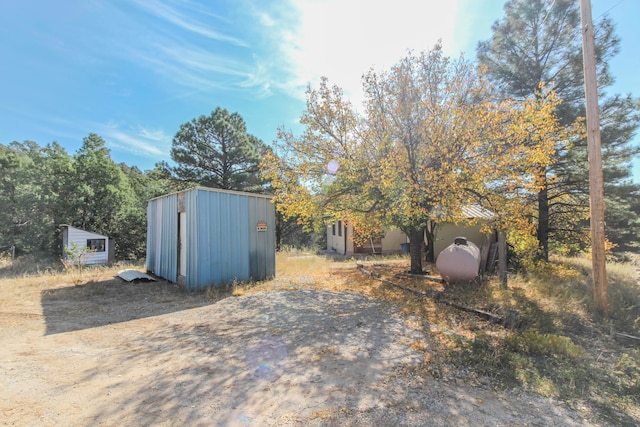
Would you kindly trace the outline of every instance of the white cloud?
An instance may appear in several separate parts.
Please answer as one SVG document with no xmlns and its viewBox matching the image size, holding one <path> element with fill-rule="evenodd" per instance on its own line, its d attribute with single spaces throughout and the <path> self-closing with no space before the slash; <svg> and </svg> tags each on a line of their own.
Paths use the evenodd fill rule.
<svg viewBox="0 0 640 427">
<path fill-rule="evenodd" d="M 251 76 L 248 72 L 243 70 L 243 65 L 231 58 L 207 51 L 196 46 L 187 44 L 179 45 L 168 40 L 164 40 L 150 47 L 141 46 L 139 50 L 131 50 L 130 57 L 135 61 L 142 64 L 171 81 L 180 85 L 205 92 L 214 89 L 221 89 L 229 86 L 229 80 L 243 80 Z"/>
<path fill-rule="evenodd" d="M 267 67 L 256 59 L 256 65 L 253 72 L 246 75 L 244 80 L 238 83 L 239 86 L 245 88 L 257 88 L 258 90 L 255 97 L 263 98 L 272 94 L 271 85 Z"/>
<path fill-rule="evenodd" d="M 273 83 L 293 96 L 304 97 L 305 86 L 309 83 L 315 86 L 321 76 L 327 76 L 330 81 L 342 87 L 357 103 L 361 98 L 361 76 L 370 69 L 388 68 L 405 55 L 409 49 L 418 51 L 431 49 L 442 38 L 444 50 L 457 57 L 458 52 L 449 52 L 457 43 L 455 30 L 459 5 L 457 0 L 425 0 L 418 2 L 411 0 L 378 1 L 364 0 L 291 0 L 287 7 L 281 6 L 267 10 L 254 10 L 264 27 L 264 33 L 273 47 L 270 66 L 287 74 L 287 79 Z"/>
<path fill-rule="evenodd" d="M 119 37 L 117 42 L 110 40 L 111 46 L 115 54 L 160 76 L 167 82 L 169 87 L 177 85 L 191 90 L 191 94 L 196 93 L 210 93 L 221 90 L 249 90 L 257 97 L 263 97 L 270 94 L 267 75 L 264 69 L 244 46 L 239 48 L 236 37 L 217 39 L 223 43 L 214 43 L 201 37 L 186 36 L 175 31 L 166 31 L 160 27 L 149 25 L 138 36 L 135 29 L 129 27 L 126 32 L 130 37 Z M 214 24 L 221 22 L 228 26 L 226 20 L 211 13 L 207 14 L 204 6 L 188 3 L 183 11 L 178 12 L 167 4 L 154 0 L 150 3 L 139 0 L 135 0 L 146 12 L 147 8 L 153 17 L 160 17 L 171 22 L 177 16 L 190 22 L 201 16 L 212 16 L 216 18 Z M 209 31 L 214 31 L 212 25 Z"/>
<path fill-rule="evenodd" d="M 123 151 L 152 158 L 164 155 L 169 151 L 170 143 L 171 138 L 161 129 L 150 130 L 142 126 L 137 126 L 134 128 L 121 129 L 120 125 L 113 122 L 105 124 L 97 124 L 98 132 L 105 140 L 110 147 Z"/>
<path fill-rule="evenodd" d="M 215 40 L 229 42 L 238 46 L 248 46 L 245 42 L 235 37 L 227 35 L 211 29 L 206 25 L 195 20 L 189 17 L 163 2 L 155 0 L 134 0 L 138 6 L 159 17 L 187 31 Z M 216 16 L 212 14 L 207 14 L 210 16 Z"/>
<path fill-rule="evenodd" d="M 149 129 L 139 126 L 138 131 L 140 136 L 147 139 L 160 142 L 166 142 L 172 138 L 165 133 L 163 129 Z"/>
<path fill-rule="evenodd" d="M 208 73 L 212 72 L 237 76 L 241 76 L 247 74 L 241 71 L 242 65 L 232 58 L 216 54 L 208 50 L 194 46 L 186 45 L 179 45 L 171 43 L 163 43 L 165 44 L 155 46 L 154 54 L 163 53 L 167 61 L 178 65 L 186 69 Z"/>
<path fill-rule="evenodd" d="M 259 19 L 261 24 L 266 27 L 272 27 L 276 25 L 276 21 L 267 13 L 263 12 L 259 14 Z"/>
</svg>

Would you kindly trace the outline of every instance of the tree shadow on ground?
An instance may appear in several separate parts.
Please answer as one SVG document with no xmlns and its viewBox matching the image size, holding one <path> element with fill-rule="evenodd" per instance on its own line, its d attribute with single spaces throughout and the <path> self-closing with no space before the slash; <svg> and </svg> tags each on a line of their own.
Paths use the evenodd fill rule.
<svg viewBox="0 0 640 427">
<path fill-rule="evenodd" d="M 207 305 L 213 303 L 205 292 L 189 293 L 177 285 L 163 280 L 152 282 L 143 281 L 127 282 L 117 277 L 111 280 L 90 282 L 79 286 L 71 286 L 60 288 L 48 289 L 41 292 L 41 303 L 46 324 L 46 335 L 75 331 L 128 321 Z M 222 288 L 216 293 L 222 296 L 229 295 L 229 289 Z"/>
<path fill-rule="evenodd" d="M 433 299 L 416 297 L 405 291 L 404 297 L 408 300 L 415 299 L 421 303 L 412 303 L 413 310 L 423 316 L 440 317 L 447 325 L 447 330 L 451 331 L 452 345 L 448 348 L 446 360 L 461 369 L 474 371 L 492 383 L 508 389 L 515 387 L 528 387 L 548 395 L 558 395 L 567 400 L 581 400 L 598 409 L 598 415 L 603 421 L 632 425 L 638 422 L 624 410 L 624 401 L 637 402 L 637 382 L 614 371 L 621 349 L 608 334 L 603 333 L 599 324 L 569 307 L 565 310 L 539 301 L 519 286 L 511 286 L 508 291 L 496 291 L 496 283 L 478 282 L 447 284 L 438 290 L 438 284 L 394 276 L 394 270 L 374 269 L 379 273 L 410 288 L 423 291 L 427 289 L 441 291 L 444 298 L 462 305 L 504 316 L 508 310 L 517 310 L 520 321 L 516 329 L 508 329 L 489 323 L 474 315 L 443 306 Z M 584 283 L 573 283 L 581 289 L 571 291 L 579 296 L 586 292 Z M 387 293 L 386 298 L 402 300 L 397 291 Z M 609 398 L 617 403 L 606 405 Z"/>
<path fill-rule="evenodd" d="M 97 420 L 105 419 L 132 425 L 153 425 L 169 420 L 179 420 L 184 424 L 210 423 L 214 425 L 275 425 L 288 419 L 301 421 L 315 415 L 325 421 L 361 406 L 360 390 L 383 380 L 385 375 L 404 363 L 417 362 L 417 356 L 408 348 L 396 342 L 398 338 L 416 333 L 401 323 L 391 321 L 392 314 L 385 305 L 358 294 L 345 294 L 337 298 L 331 292 L 302 290 L 257 294 L 227 299 L 211 308 L 193 310 L 180 318 L 172 317 L 164 327 L 131 340 L 127 349 L 116 356 L 115 366 L 162 366 L 160 375 L 154 374 L 137 385 L 139 389 L 120 404 L 104 406 L 96 415 Z M 97 370 L 86 373 L 85 382 L 100 374 Z M 367 402 L 366 408 L 375 407 L 378 402 Z"/>
<path fill-rule="evenodd" d="M 567 287 L 574 287 L 569 291 L 576 301 L 569 300 L 563 309 L 539 303 L 520 288 L 511 288 L 509 294 L 514 306 L 518 308 L 522 321 L 518 330 L 511 331 L 506 340 L 496 343 L 483 336 L 476 336 L 468 347 L 474 354 L 473 358 L 480 371 L 486 369 L 487 376 L 498 371 L 508 383 L 520 386 L 531 386 L 543 392 L 554 393 L 569 401 L 580 400 L 593 407 L 599 421 L 616 425 L 637 425 L 637 420 L 623 411 L 628 402 L 638 403 L 637 381 L 616 371 L 615 366 L 619 358 L 626 350 L 617 344 L 611 335 L 604 330 L 604 322 L 595 315 L 585 315 L 580 312 L 580 307 L 589 314 L 587 294 L 592 291 L 585 283 L 562 283 L 565 288 L 556 292 L 567 292 Z M 492 360 L 498 365 L 493 369 L 487 361 Z"/>
<path fill-rule="evenodd" d="M 412 327 L 390 305 L 353 292 L 336 293 L 313 290 L 299 290 L 262 293 L 226 299 L 212 306 L 181 312 L 179 316 L 164 316 L 157 328 L 143 333 L 128 330 L 120 332 L 128 338 L 118 350 L 104 355 L 102 359 L 112 368 L 108 374 L 111 382 L 99 389 L 92 388 L 92 393 L 102 397 L 120 388 L 128 390 L 127 394 L 95 406 L 92 418 L 95 422 L 124 425 L 153 425 L 165 423 L 188 425 L 461 425 L 487 425 L 504 424 L 523 416 L 512 403 L 494 402 L 500 409 L 485 407 L 482 399 L 472 391 L 448 387 L 437 390 L 425 380 L 400 373 L 406 367 L 420 363 L 421 354 L 407 345 L 413 340 L 424 338 L 421 333 Z M 533 413 L 527 420 L 543 422 L 557 410 L 543 405 L 537 408 L 526 407 Z M 81 384 L 90 384 L 107 374 L 98 367 L 82 372 Z M 490 411 L 488 418 L 477 418 L 478 410 Z M 567 425 L 580 425 L 566 417 Z"/>
</svg>

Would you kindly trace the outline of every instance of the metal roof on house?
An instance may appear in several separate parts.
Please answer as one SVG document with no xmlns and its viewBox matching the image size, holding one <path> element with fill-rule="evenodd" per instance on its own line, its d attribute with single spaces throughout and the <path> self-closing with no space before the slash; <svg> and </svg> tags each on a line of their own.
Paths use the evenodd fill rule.
<svg viewBox="0 0 640 427">
<path fill-rule="evenodd" d="M 462 207 L 462 211 L 463 215 L 467 218 L 473 218 L 490 220 L 493 219 L 494 215 L 490 210 L 485 209 L 478 205 L 467 205 Z"/>
</svg>

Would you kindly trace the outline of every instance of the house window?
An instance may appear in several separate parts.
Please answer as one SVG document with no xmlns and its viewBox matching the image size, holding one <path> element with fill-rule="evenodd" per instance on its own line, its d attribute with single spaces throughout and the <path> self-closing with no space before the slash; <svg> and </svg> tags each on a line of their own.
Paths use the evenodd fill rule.
<svg viewBox="0 0 640 427">
<path fill-rule="evenodd" d="M 342 236 L 342 221 L 338 221 L 338 236 Z"/>
<path fill-rule="evenodd" d="M 333 223 L 332 228 L 332 235 L 335 236 L 336 234 L 336 225 L 337 224 Z"/>
<path fill-rule="evenodd" d="M 87 247 L 90 251 L 95 252 L 105 252 L 106 248 L 106 243 L 105 239 L 87 239 Z"/>
</svg>

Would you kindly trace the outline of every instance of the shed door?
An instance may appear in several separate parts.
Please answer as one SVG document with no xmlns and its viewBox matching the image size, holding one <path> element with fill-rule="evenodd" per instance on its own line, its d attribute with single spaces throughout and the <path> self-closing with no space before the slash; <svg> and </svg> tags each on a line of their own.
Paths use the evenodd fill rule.
<svg viewBox="0 0 640 427">
<path fill-rule="evenodd" d="M 187 259 L 186 254 L 186 235 L 187 237 L 186 228 L 186 212 L 180 212 L 179 215 L 179 263 L 178 274 L 181 276 L 186 276 L 186 263 Z"/>
</svg>

